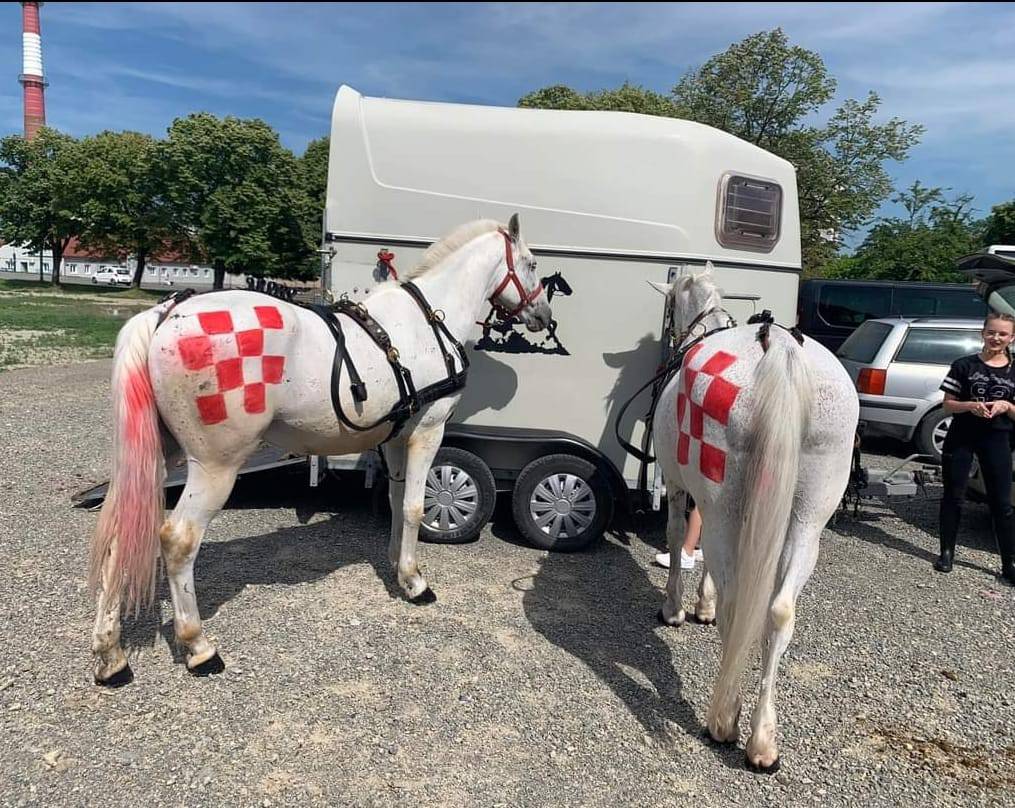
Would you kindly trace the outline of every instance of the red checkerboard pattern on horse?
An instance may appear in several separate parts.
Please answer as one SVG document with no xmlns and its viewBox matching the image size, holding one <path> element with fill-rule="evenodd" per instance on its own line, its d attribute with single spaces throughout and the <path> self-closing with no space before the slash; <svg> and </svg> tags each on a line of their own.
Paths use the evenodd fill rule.
<svg viewBox="0 0 1015 808">
<path fill-rule="evenodd" d="M 726 451 L 704 440 L 706 416 L 724 426 L 728 423 L 729 413 L 741 389 L 721 375 L 737 361 L 736 357 L 722 350 L 717 351 L 705 361 L 695 366 L 695 362 L 703 346 L 700 342 L 688 352 L 684 359 L 677 405 L 678 436 L 677 457 L 679 465 L 687 465 L 691 462 L 692 448 L 698 447 L 698 462 L 701 473 L 708 479 L 718 483 L 724 482 L 725 474 Z"/>
<path fill-rule="evenodd" d="M 238 391 L 232 399 L 234 406 L 242 406 L 244 413 L 262 414 L 266 407 L 266 385 L 281 383 L 284 374 L 285 357 L 264 352 L 266 340 L 270 343 L 272 332 L 283 330 L 283 317 L 276 306 L 254 306 L 250 312 L 211 311 L 198 313 L 197 318 L 202 333 L 181 338 L 178 343 L 179 354 L 185 369 L 198 372 L 213 366 L 216 383 L 216 392 L 196 397 L 195 403 L 203 423 L 211 425 L 225 421 L 229 416 L 227 393 Z"/>
</svg>

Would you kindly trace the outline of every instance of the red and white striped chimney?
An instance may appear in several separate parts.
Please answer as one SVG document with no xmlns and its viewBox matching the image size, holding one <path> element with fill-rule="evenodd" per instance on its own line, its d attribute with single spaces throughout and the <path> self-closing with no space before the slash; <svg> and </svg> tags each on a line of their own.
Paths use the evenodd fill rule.
<svg viewBox="0 0 1015 808">
<path fill-rule="evenodd" d="M 44 89 L 47 85 L 43 71 L 39 9 L 42 2 L 22 2 L 23 12 L 23 73 L 18 79 L 23 86 L 24 114 L 25 138 L 32 139 L 40 127 L 45 126 L 45 112 Z"/>
</svg>

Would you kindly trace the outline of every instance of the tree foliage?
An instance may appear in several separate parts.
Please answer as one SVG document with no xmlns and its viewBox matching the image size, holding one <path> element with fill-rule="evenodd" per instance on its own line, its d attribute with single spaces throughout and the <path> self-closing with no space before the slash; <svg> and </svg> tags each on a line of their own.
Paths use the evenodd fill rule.
<svg viewBox="0 0 1015 808">
<path fill-rule="evenodd" d="M 183 229 L 168 198 L 168 179 L 165 163 L 165 146 L 148 135 L 132 132 L 107 132 L 82 140 L 80 147 L 81 215 L 86 224 L 80 239 L 82 246 L 124 258 L 131 255 L 137 260 L 132 285 L 139 287 L 148 259 L 162 251 L 184 247 Z"/>
<path fill-rule="evenodd" d="M 1015 198 L 1013 200 L 994 206 L 984 223 L 982 238 L 983 245 L 988 246 L 994 244 L 1000 244 L 1011 245 L 1015 244 Z"/>
<path fill-rule="evenodd" d="M 215 288 L 221 288 L 225 272 L 257 276 L 290 277 L 304 273 L 318 235 L 306 232 L 311 199 L 300 183 L 296 158 L 281 145 L 275 131 L 262 120 L 220 119 L 206 112 L 175 120 L 169 130 L 166 146 L 170 198 L 179 218 L 204 256 L 211 262 L 215 272 Z"/>
<path fill-rule="evenodd" d="M 954 269 L 955 260 L 960 256 L 976 252 L 980 245 L 982 225 L 975 220 L 968 195 L 960 195 L 948 200 L 942 188 L 927 187 L 916 181 L 907 189 L 892 197 L 906 212 L 906 216 L 881 218 L 871 229 L 852 257 L 840 259 L 830 265 L 828 274 L 833 277 L 862 278 L 905 281 L 967 282 L 967 278 Z"/>
<path fill-rule="evenodd" d="M 891 194 L 892 184 L 884 164 L 905 159 L 924 129 L 896 118 L 876 123 L 881 101 L 873 91 L 863 100 L 846 99 L 821 125 L 813 121 L 835 94 L 836 85 L 819 54 L 791 44 L 781 28 L 749 36 L 682 77 L 667 97 L 628 83 L 616 89 L 583 94 L 561 85 L 535 91 L 520 99 L 521 106 L 567 109 L 611 109 L 685 118 L 719 128 L 784 158 L 796 166 L 801 220 L 804 271 L 815 272 L 835 254 L 837 240 L 865 223 Z"/>
<path fill-rule="evenodd" d="M 25 245 L 33 251 L 51 250 L 53 258 L 52 281 L 59 286 L 62 256 L 71 239 L 81 234 L 84 224 L 81 214 L 79 192 L 81 181 L 80 144 L 74 138 L 43 126 L 30 141 L 19 135 L 12 135 L 0 139 L 0 240 Z"/>
</svg>

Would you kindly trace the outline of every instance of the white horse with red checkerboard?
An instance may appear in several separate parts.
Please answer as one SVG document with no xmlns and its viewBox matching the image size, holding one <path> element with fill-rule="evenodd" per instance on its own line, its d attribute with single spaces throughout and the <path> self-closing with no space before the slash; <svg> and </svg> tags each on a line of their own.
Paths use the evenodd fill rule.
<svg viewBox="0 0 1015 808">
<path fill-rule="evenodd" d="M 514 215 L 507 228 L 487 219 L 466 224 L 430 248 L 406 283 L 384 282 L 367 297 L 362 307 L 379 327 L 372 332 L 343 315 L 341 333 L 350 363 L 337 361 L 333 316 L 245 290 L 211 293 L 164 303 L 132 318 L 119 333 L 113 365 L 114 447 L 111 485 L 96 527 L 91 556 L 91 583 L 97 594 L 97 614 L 92 643 L 96 682 L 109 685 L 126 684 L 132 675 L 120 643 L 120 610 L 134 611 L 153 599 L 159 551 L 168 575 L 177 641 L 185 648 L 188 669 L 199 674 L 220 672 L 225 665 L 202 629 L 194 583 L 193 564 L 208 523 L 226 502 L 240 468 L 262 439 L 299 454 L 338 455 L 363 451 L 383 443 L 391 480 L 392 525 L 388 554 L 407 599 L 429 603 L 435 598 L 419 568 L 416 552 L 426 478 L 463 385 L 467 361 L 463 346 L 488 300 L 535 332 L 550 325 L 551 310 Z M 172 514 L 163 521 L 165 456 L 177 442 L 188 460 L 187 483 Z"/>
<path fill-rule="evenodd" d="M 699 622 L 717 621 L 722 640 L 721 663 L 706 721 L 711 738 L 720 743 L 738 741 L 742 679 L 759 641 L 762 649 L 761 693 L 751 720 L 751 733 L 746 748 L 748 763 L 757 770 L 774 771 L 778 764 L 774 691 L 778 664 L 793 634 L 796 600 L 816 563 L 820 533 L 838 506 L 848 481 L 858 410 L 858 397 L 847 373 L 833 355 L 814 340 L 799 341 L 784 328 L 747 325 L 726 328 L 730 321 L 708 267 L 703 274 L 678 278 L 672 286 L 655 285 L 671 299 L 677 344 L 687 349 L 681 368 L 661 394 L 654 419 L 656 453 L 665 478 L 669 509 L 667 536 L 672 559 L 678 558 L 683 541 L 686 492 L 692 496 L 702 515 L 702 548 L 707 572 L 703 575 L 695 611 Z M 660 619 L 675 627 L 684 622 L 680 564 L 671 565 Z"/>
</svg>

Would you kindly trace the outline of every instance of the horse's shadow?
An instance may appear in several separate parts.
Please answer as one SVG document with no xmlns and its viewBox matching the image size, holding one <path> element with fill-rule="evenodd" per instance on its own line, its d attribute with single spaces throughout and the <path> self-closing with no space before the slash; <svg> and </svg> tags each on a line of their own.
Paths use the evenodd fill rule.
<svg viewBox="0 0 1015 808">
<path fill-rule="evenodd" d="M 195 563 L 195 580 L 200 614 L 206 621 L 251 585 L 278 584 L 290 586 L 317 581 L 346 566 L 368 562 L 393 599 L 403 597 L 393 569 L 387 560 L 388 523 L 375 515 L 346 487 L 327 480 L 324 486 L 299 494 L 296 510 L 300 525 L 284 528 L 268 533 L 224 541 L 203 541 Z M 131 650 L 153 646 L 160 636 L 168 643 L 178 661 L 183 660 L 174 638 L 170 592 L 166 579 L 162 575 L 156 595 L 156 604 L 163 604 L 160 615 L 154 610 L 123 619 L 123 644 Z M 292 489 L 278 483 L 283 475 L 268 475 L 263 479 L 238 485 L 224 510 L 252 507 L 270 508 L 276 499 L 286 507 L 294 506 Z M 307 524 L 312 515 L 338 511 L 329 518 Z"/>
<path fill-rule="evenodd" d="M 515 587 L 523 591 L 523 608 L 531 626 L 553 644 L 582 662 L 621 700 L 650 737 L 665 743 L 669 721 L 690 735 L 700 736 L 704 726 L 683 696 L 681 676 L 676 671 L 669 646 L 663 641 L 664 632 L 675 630 L 658 625 L 655 615 L 661 605 L 662 593 L 633 558 L 622 533 L 605 540 L 586 553 L 549 553 L 542 559 L 536 575 L 515 581 Z M 718 759 L 731 768 L 741 768 L 743 752 L 729 747 L 710 746 Z M 494 535 L 507 527 L 495 523 Z M 696 631 L 695 626 L 686 626 L 680 631 Z"/>
</svg>

